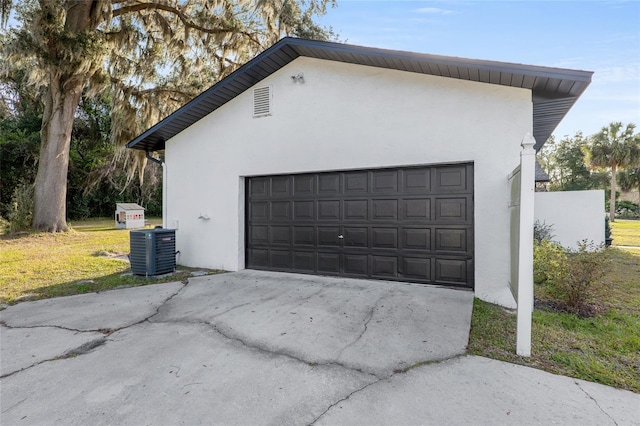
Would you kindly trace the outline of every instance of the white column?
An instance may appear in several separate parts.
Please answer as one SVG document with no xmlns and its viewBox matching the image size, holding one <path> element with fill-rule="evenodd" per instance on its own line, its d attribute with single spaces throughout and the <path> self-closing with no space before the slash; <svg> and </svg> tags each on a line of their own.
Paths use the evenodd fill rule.
<svg viewBox="0 0 640 426">
<path fill-rule="evenodd" d="M 534 146 L 536 142 L 531 134 L 527 133 L 521 143 L 522 148 L 521 157 L 520 225 L 519 231 L 518 303 L 517 310 L 517 342 L 516 353 L 521 356 L 531 356 L 531 335 L 533 303 L 533 237 L 534 215 L 535 173 L 535 151 Z"/>
</svg>

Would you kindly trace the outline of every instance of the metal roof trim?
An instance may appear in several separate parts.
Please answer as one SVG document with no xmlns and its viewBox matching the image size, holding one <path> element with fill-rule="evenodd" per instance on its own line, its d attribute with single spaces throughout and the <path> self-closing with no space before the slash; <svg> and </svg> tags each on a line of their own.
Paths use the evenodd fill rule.
<svg viewBox="0 0 640 426">
<path fill-rule="evenodd" d="M 454 57 L 385 49 L 287 37 L 282 39 L 269 48 L 205 91 L 128 143 L 127 148 L 150 150 L 162 150 L 166 141 L 300 56 L 411 72 L 526 89 L 532 90 L 534 136 L 537 140 L 536 149 L 540 148 L 552 132 L 590 83 L 593 72 L 589 71 Z M 195 109 L 202 109 L 202 104 L 208 104 L 204 115 Z M 180 117 L 184 123 L 175 123 Z M 443 69 L 447 70 L 446 74 L 441 73 Z"/>
</svg>

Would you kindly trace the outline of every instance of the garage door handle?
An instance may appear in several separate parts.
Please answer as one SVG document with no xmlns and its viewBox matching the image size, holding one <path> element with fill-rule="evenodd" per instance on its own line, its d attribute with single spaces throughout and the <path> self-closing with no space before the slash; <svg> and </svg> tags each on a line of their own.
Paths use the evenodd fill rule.
<svg viewBox="0 0 640 426">
<path fill-rule="evenodd" d="M 338 235 L 339 240 L 340 239 L 343 239 L 345 237 L 342 235 Z"/>
</svg>

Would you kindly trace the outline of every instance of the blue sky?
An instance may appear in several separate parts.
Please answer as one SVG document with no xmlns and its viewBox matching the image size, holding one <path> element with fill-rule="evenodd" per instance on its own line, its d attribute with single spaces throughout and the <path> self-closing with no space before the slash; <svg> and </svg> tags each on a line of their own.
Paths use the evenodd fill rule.
<svg viewBox="0 0 640 426">
<path fill-rule="evenodd" d="M 339 0 L 337 7 L 329 9 L 326 15 L 320 19 L 322 25 L 333 27 L 343 41 L 353 44 L 452 56 L 594 71 L 593 82 L 553 133 L 557 138 L 580 131 L 588 135 L 595 133 L 612 121 L 632 122 L 640 126 L 640 1 L 385 1 Z"/>
</svg>

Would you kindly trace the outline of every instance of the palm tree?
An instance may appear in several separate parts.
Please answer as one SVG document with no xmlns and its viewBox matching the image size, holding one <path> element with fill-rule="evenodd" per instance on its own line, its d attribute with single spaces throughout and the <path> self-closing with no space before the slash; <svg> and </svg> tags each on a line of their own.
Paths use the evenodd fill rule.
<svg viewBox="0 0 640 426">
<path fill-rule="evenodd" d="M 619 179 L 621 188 L 625 191 L 629 191 L 636 190 L 640 193 L 640 167 L 633 167 L 619 173 Z"/>
<path fill-rule="evenodd" d="M 624 128 L 622 122 L 611 122 L 608 127 L 603 127 L 601 131 L 592 136 L 590 144 L 586 146 L 585 152 L 587 164 L 593 169 L 611 169 L 611 191 L 609 216 L 611 221 L 615 221 L 615 208 L 616 190 L 617 184 L 616 180 L 617 170 L 629 167 L 634 167 L 640 164 L 640 134 L 634 134 L 635 124 L 629 123 Z"/>
</svg>

